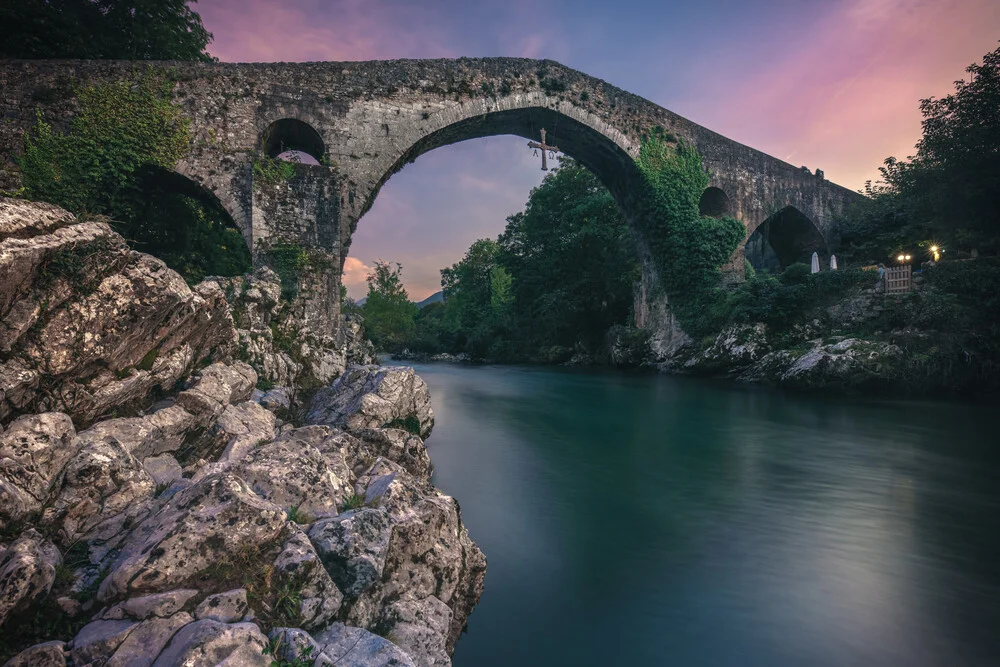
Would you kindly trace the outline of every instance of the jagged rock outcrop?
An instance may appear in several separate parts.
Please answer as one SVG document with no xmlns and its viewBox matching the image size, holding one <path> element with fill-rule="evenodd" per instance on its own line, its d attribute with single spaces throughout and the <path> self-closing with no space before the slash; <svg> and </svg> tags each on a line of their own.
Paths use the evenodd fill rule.
<svg viewBox="0 0 1000 667">
<path fill-rule="evenodd" d="M 903 353 L 900 347 L 887 343 L 840 336 L 828 338 L 815 337 L 818 327 L 808 324 L 799 327 L 795 334 L 802 342 L 792 347 L 776 349 L 768 339 L 766 327 L 762 324 L 730 327 L 719 334 L 710 345 L 698 351 L 689 348 L 661 365 L 662 369 L 678 372 L 729 376 L 744 382 L 784 387 L 798 390 L 828 388 L 847 390 L 888 384 L 894 380 L 893 369 L 899 366 Z"/>
<path fill-rule="evenodd" d="M 59 550 L 38 532 L 32 528 L 27 530 L 8 548 L 0 556 L 0 627 L 11 613 L 26 608 L 36 599 L 50 591 L 55 580 L 56 568 L 63 562 Z"/>
<path fill-rule="evenodd" d="M 317 392 L 313 399 L 306 416 L 308 423 L 327 424 L 344 428 L 349 431 L 356 431 L 402 425 L 408 420 L 413 420 L 421 437 L 426 439 L 433 426 L 433 411 L 431 407 L 429 390 L 421 378 L 410 367 L 382 366 L 350 366 L 334 384 Z"/>
<path fill-rule="evenodd" d="M 204 283 L 191 290 L 179 275 L 156 258 L 129 250 L 123 238 L 103 220 L 81 221 L 51 205 L 0 197 L 0 421 L 8 421 L 13 414 L 64 411 L 81 425 L 113 410 L 120 412 L 146 407 L 154 390 L 167 391 L 206 358 L 217 359 L 227 356 L 237 338 L 224 296 L 216 284 Z"/>
<path fill-rule="evenodd" d="M 170 271 L 123 247 L 104 222 L 80 223 L 60 209 L 10 201 L 0 219 L 0 260 L 34 277 L 5 290 L 4 332 L 18 329 L 7 316 L 60 283 L 44 276 L 52 252 L 80 255 L 79 237 L 109 239 L 114 257 L 82 255 L 84 291 L 59 288 L 82 319 L 71 326 L 93 333 L 78 359 L 62 348 L 66 338 L 52 335 L 49 363 L 63 384 L 89 393 L 83 402 L 55 401 L 30 382 L 0 396 L 8 422 L 0 437 L 0 629 L 24 648 L 10 665 L 270 665 L 272 654 L 284 659 L 339 665 L 447 665 L 459 634 L 482 592 L 486 558 L 468 536 L 456 502 L 430 485 L 430 459 L 421 437 L 387 424 L 406 426 L 427 436 L 434 421 L 427 387 L 411 368 L 356 367 L 313 404 L 312 425 L 294 426 L 298 382 L 334 374 L 347 360 L 366 361 L 371 348 L 360 344 L 361 328 L 355 321 L 337 345 L 306 335 L 289 365 L 272 349 L 246 363 L 227 356 L 235 335 L 231 322 L 197 300 L 199 294 L 223 294 L 217 281 L 185 292 Z M 109 368 L 147 348 L 179 356 L 155 404 L 148 383 L 132 384 Z M 257 321 L 271 325 L 281 309 L 269 274 L 249 279 L 241 302 Z M 30 324 L 3 356 L 3 375 L 40 359 L 46 344 Z M 253 367 L 291 369 L 284 389 L 257 390 L 259 375 Z M 102 394 L 92 380 L 110 372 L 115 379 L 111 393 Z M 100 419 L 120 399 L 134 415 Z M 139 304 L 121 303 L 102 290 L 106 283 Z M 128 324 L 127 318 L 140 311 L 158 321 Z M 48 327 L 64 316 L 41 313 L 35 320 Z M 54 637 L 32 620 L 43 616 L 53 621 Z M 119 323 L 101 308 L 119 308 Z M 156 356 L 146 378 L 159 373 Z"/>
<path fill-rule="evenodd" d="M 5 432 L 0 433 L 0 529 L 5 528 L 39 511 L 51 498 L 61 477 L 63 469 L 76 452 L 74 441 L 76 434 L 71 420 L 66 415 L 59 413 L 47 413 L 39 415 L 26 415 L 14 421 Z"/>
<path fill-rule="evenodd" d="M 341 374 L 348 365 L 374 363 L 375 350 L 365 336 L 357 315 L 342 316 L 336 337 L 312 330 L 296 319 L 286 310 L 280 277 L 270 268 L 263 267 L 246 277 L 208 279 L 221 289 L 229 302 L 237 328 L 239 355 L 251 364 L 267 383 L 281 387 L 326 385 Z"/>
</svg>

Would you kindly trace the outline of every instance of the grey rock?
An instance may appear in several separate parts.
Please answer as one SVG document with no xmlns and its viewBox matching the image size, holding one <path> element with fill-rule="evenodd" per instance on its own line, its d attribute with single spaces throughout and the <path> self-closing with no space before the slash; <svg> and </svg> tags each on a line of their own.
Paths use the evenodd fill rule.
<svg viewBox="0 0 1000 667">
<path fill-rule="evenodd" d="M 66 643 L 62 641 L 50 641 L 30 647 L 21 652 L 9 660 L 3 667 L 66 667 Z"/>
<path fill-rule="evenodd" d="M 190 614 L 181 612 L 166 618 L 151 618 L 133 627 L 105 664 L 105 667 L 150 667 L 156 658 L 179 630 L 194 621 Z"/>
<path fill-rule="evenodd" d="M 320 390 L 313 399 L 305 421 L 314 424 L 325 424 L 353 431 L 383 427 L 397 420 L 414 419 L 419 423 L 421 437 L 427 438 L 433 426 L 433 413 L 430 403 L 430 395 L 426 385 L 410 367 L 351 366 L 332 386 Z"/>
<path fill-rule="evenodd" d="M 243 480 L 229 474 L 208 477 L 175 495 L 156 513 L 147 518 L 130 533 L 98 592 L 98 599 L 103 601 L 171 590 L 182 586 L 232 558 L 234 553 L 250 549 L 255 553 L 279 548 L 292 533 L 282 509 L 256 495 Z M 211 581 L 201 581 L 198 586 L 204 590 Z"/>
<path fill-rule="evenodd" d="M 207 356 L 226 356 L 235 344 L 236 334 L 225 298 L 218 286 L 202 285 L 191 288 L 159 259 L 130 250 L 122 237 L 101 220 L 82 222 L 48 205 L 3 199 L 1 216 L 10 235 L 0 235 L 0 352 L 6 357 L 0 364 L 0 420 L 16 411 L 63 411 L 79 423 L 87 423 L 115 408 L 140 409 L 149 403 L 155 389 L 166 391 L 187 374 L 197 361 Z M 71 277 L 41 272 L 47 262 L 75 254 L 77 261 Z M 60 378 L 60 392 L 46 391 L 39 382 L 43 374 Z"/>
<path fill-rule="evenodd" d="M 247 600 L 247 591 L 241 588 L 208 596 L 198 606 L 195 611 L 195 617 L 199 620 L 209 618 L 226 624 L 243 620 L 250 609 Z"/>
<path fill-rule="evenodd" d="M 96 664 L 103 664 L 119 647 L 139 624 L 129 620 L 97 620 L 86 625 L 77 633 L 72 642 L 71 656 L 73 663 L 79 665 Z"/>
<path fill-rule="evenodd" d="M 335 623 L 322 632 L 314 636 L 314 640 L 321 649 L 321 660 L 317 660 L 317 665 L 336 665 L 340 667 L 415 667 L 416 663 L 402 649 L 391 642 L 362 628 L 349 626 L 342 623 Z"/>
<path fill-rule="evenodd" d="M 185 409 L 196 417 L 201 425 L 206 427 L 215 422 L 229 405 L 247 400 L 257 381 L 257 375 L 250 366 L 242 362 L 234 362 L 230 364 L 216 363 L 201 370 L 193 381 L 190 388 L 177 395 L 176 404 Z"/>
<path fill-rule="evenodd" d="M 434 595 L 419 600 L 406 596 L 386 606 L 379 624 L 398 646 L 406 651 L 420 667 L 450 667 L 451 663 L 447 646 L 447 638 L 452 619 L 452 610 Z"/>
<path fill-rule="evenodd" d="M 383 510 L 364 508 L 347 512 L 337 517 L 318 522 L 310 528 L 309 537 L 320 556 L 324 565 L 342 591 L 350 598 L 356 598 L 381 579 L 385 566 L 392 530 L 392 526 L 387 513 Z"/>
<path fill-rule="evenodd" d="M 275 571 L 286 581 L 295 583 L 300 601 L 299 607 L 300 625 L 307 630 L 322 627 L 332 620 L 339 610 L 344 596 L 322 564 L 319 556 L 305 534 L 297 531 L 285 544 L 282 551 L 274 561 Z"/>
<path fill-rule="evenodd" d="M 166 454 L 147 458 L 142 461 L 142 466 L 157 487 L 164 486 L 168 486 L 182 477 L 182 470 L 180 465 L 172 455 Z"/>
<path fill-rule="evenodd" d="M 119 529 L 128 520 L 136 520 L 150 509 L 143 502 L 154 495 L 156 485 L 139 462 L 118 439 L 112 436 L 92 438 L 86 431 L 81 439 L 83 446 L 66 467 L 64 485 L 57 498 L 43 513 L 43 524 L 60 526 L 60 538 L 67 544 L 77 540 L 109 520 Z M 115 534 L 117 529 L 109 532 Z"/>
<path fill-rule="evenodd" d="M 131 598 L 115 605 L 106 611 L 101 617 L 106 620 L 119 620 L 127 618 L 135 620 L 145 620 L 153 617 L 166 618 L 181 610 L 189 600 L 198 594 L 197 589 L 179 589 L 156 594 Z"/>
<path fill-rule="evenodd" d="M 336 515 L 345 498 L 351 495 L 353 477 L 343 461 L 324 454 L 292 432 L 275 441 L 258 447 L 231 470 L 245 480 L 257 494 L 286 509 L 296 507 L 300 514 L 314 518 Z"/>
<path fill-rule="evenodd" d="M 264 394 L 258 402 L 265 408 L 272 411 L 281 409 L 288 410 L 291 406 L 291 390 L 287 387 L 275 387 Z"/>
<path fill-rule="evenodd" d="M 61 413 L 47 413 L 21 417 L 10 424 L 6 431 L 0 434 L 0 529 L 39 511 L 51 498 L 65 466 L 76 452 L 75 430 L 69 417 Z"/>
<path fill-rule="evenodd" d="M 248 401 L 227 407 L 213 427 L 209 437 L 217 444 L 215 451 L 221 460 L 239 462 L 259 444 L 275 439 L 275 415 L 257 403 Z"/>
<path fill-rule="evenodd" d="M 37 599 L 50 591 L 55 579 L 55 568 L 63 562 L 58 548 L 34 529 L 29 527 L 4 553 L 0 563 L 0 627 L 12 613 L 24 609 Z"/>
<path fill-rule="evenodd" d="M 264 650 L 267 646 L 267 639 L 253 623 L 226 624 L 210 619 L 202 619 L 186 625 L 175 634 L 170 642 L 152 664 L 156 667 L 176 667 L 182 665 L 228 665 L 234 667 L 270 667 L 271 661 L 269 656 L 264 655 Z"/>
<path fill-rule="evenodd" d="M 381 429 L 364 429 L 354 433 L 374 454 L 385 457 L 399 464 L 415 477 L 424 480 L 429 480 L 431 472 L 431 461 L 425 445 L 421 438 L 402 429 L 390 428 Z"/>
</svg>

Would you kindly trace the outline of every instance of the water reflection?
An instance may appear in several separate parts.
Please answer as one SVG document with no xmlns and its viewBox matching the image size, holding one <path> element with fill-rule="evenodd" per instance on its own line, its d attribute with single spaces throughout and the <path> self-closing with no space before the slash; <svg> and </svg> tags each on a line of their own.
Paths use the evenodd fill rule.
<svg viewBox="0 0 1000 667">
<path fill-rule="evenodd" d="M 784 395 L 680 378 L 512 368 L 421 366 L 418 370 L 431 387 L 438 424 L 429 442 L 437 485 L 459 499 L 468 529 L 489 557 L 486 593 L 455 653 L 455 665 L 901 665 L 990 665 L 998 655 L 998 544 L 995 530 L 997 457 L 986 410 L 951 405 L 836 400 Z"/>
</svg>

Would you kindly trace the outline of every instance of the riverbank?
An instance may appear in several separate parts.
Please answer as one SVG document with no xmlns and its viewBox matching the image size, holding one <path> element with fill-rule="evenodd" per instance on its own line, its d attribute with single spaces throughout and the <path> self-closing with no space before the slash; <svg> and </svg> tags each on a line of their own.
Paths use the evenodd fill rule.
<svg viewBox="0 0 1000 667">
<path fill-rule="evenodd" d="M 491 560 L 484 594 L 454 655 L 455 667 L 500 667 L 508 665 L 650 665 L 673 663 L 701 667 L 735 664 L 833 667 L 847 664 L 919 667 L 986 664 L 1000 648 L 994 632 L 1000 546 L 991 529 L 999 463 L 990 408 L 951 403 L 801 394 L 707 379 L 594 368 L 416 364 L 434 397 L 436 425 L 427 445 L 435 463 L 434 484 L 462 501 L 463 521 Z"/>
<path fill-rule="evenodd" d="M 425 441 L 435 421 L 426 384 L 409 368 L 377 366 L 356 322 L 342 320 L 337 337 L 313 331 L 283 306 L 279 276 L 266 269 L 239 278 L 209 279 L 191 288 L 159 259 L 132 251 L 104 220 L 81 221 L 55 206 L 0 198 L 0 490 L 0 661 L 12 667 L 100 664 L 158 665 L 276 664 L 450 665 L 450 655 L 482 591 L 487 561 L 464 527 L 457 501 L 433 487 Z"/>
</svg>

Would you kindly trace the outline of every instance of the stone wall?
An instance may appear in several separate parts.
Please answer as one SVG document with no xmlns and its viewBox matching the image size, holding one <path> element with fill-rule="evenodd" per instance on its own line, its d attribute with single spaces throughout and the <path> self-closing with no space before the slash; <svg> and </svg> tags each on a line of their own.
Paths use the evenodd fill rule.
<svg viewBox="0 0 1000 667">
<path fill-rule="evenodd" d="M 167 70 L 176 81 L 175 98 L 191 121 L 192 141 L 188 155 L 177 165 L 177 171 L 216 195 L 255 252 L 265 243 L 297 243 L 323 251 L 335 265 L 343 266 L 356 225 L 391 175 L 429 149 L 468 139 L 505 133 L 537 140 L 540 128 L 548 129 L 548 140 L 595 172 L 628 213 L 638 176 L 634 162 L 644 133 L 655 127 L 694 144 L 702 154 L 713 185 L 726 193 L 731 214 L 745 223 L 749 234 L 771 214 L 790 204 L 807 216 L 829 241 L 834 234 L 835 216 L 858 195 L 823 178 L 721 136 L 633 94 L 553 62 L 510 58 L 249 64 L 215 63 L 142 63 L 103 61 L 3 61 L 0 71 L 0 189 L 14 190 L 19 183 L 11 161 L 38 108 L 49 121 L 64 125 L 74 111 L 73 87 L 101 80 L 131 78 L 147 66 Z M 314 155 L 322 164 L 299 168 L 295 177 L 279 185 L 255 182 L 253 165 L 267 136 L 269 145 L 282 145 L 281 137 L 269 130 L 277 120 L 295 118 L 314 129 L 325 155 Z M 336 297 L 324 307 L 316 298 L 304 306 L 316 322 L 336 323 Z M 318 278 L 334 298 L 339 292 L 339 270 Z M 740 275 L 743 267 L 741 250 L 727 268 Z"/>
</svg>

